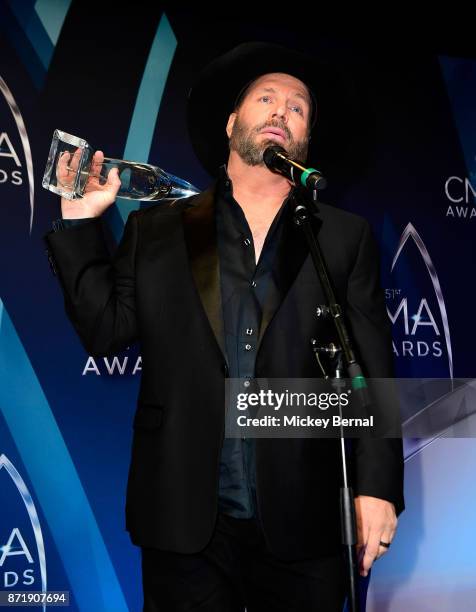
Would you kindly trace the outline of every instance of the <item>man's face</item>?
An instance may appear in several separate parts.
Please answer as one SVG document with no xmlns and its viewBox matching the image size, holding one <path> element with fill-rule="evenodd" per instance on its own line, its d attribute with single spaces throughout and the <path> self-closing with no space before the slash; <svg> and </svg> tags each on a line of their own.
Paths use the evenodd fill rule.
<svg viewBox="0 0 476 612">
<path fill-rule="evenodd" d="M 230 150 L 235 150 L 245 163 L 252 166 L 263 164 L 263 152 L 269 145 L 281 145 L 291 157 L 304 163 L 307 157 L 311 108 L 310 96 L 306 85 L 298 79 L 285 73 L 269 73 L 258 78 L 249 87 L 238 109 L 230 115 L 226 129 L 229 140 Z"/>
</svg>

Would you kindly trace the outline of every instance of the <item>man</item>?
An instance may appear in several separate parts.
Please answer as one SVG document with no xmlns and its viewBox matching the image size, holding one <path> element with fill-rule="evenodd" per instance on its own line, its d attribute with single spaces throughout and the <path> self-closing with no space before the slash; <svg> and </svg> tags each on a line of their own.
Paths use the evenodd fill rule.
<svg viewBox="0 0 476 612">
<path fill-rule="evenodd" d="M 127 492 L 126 525 L 134 544 L 141 546 L 145 610 L 167 610 L 247 611 L 342 610 L 345 593 L 345 570 L 341 555 L 339 489 L 341 485 L 338 440 L 320 439 L 224 439 L 224 378 L 243 378 L 245 387 L 252 377 L 314 377 L 318 375 L 309 341 L 312 336 L 335 338 L 332 323 L 314 318 L 315 307 L 325 301 L 302 236 L 292 222 L 294 188 L 287 179 L 266 169 L 261 156 L 269 144 L 281 144 L 292 157 L 305 161 L 313 127 L 326 119 L 325 109 L 332 109 L 322 72 L 312 59 L 276 45 L 246 42 L 208 65 L 190 92 L 188 107 L 189 133 L 199 160 L 217 179 L 207 191 L 193 197 L 131 213 L 113 259 L 109 257 L 99 215 L 113 203 L 120 184 L 115 171 L 111 171 L 106 189 L 74 202 L 61 201 L 63 219 L 83 219 L 70 228 L 48 233 L 45 238 L 64 293 L 66 310 L 87 351 L 95 356 L 114 354 L 139 339 L 143 364 Z M 379 283 L 378 252 L 367 222 L 355 215 L 320 204 L 316 231 L 366 375 L 386 378 L 392 371 L 390 328 Z M 403 509 L 403 468 L 401 440 L 357 440 L 353 448 L 354 489 L 362 572 L 366 576 L 374 560 L 383 555 L 394 537 L 398 515 Z"/>
</svg>

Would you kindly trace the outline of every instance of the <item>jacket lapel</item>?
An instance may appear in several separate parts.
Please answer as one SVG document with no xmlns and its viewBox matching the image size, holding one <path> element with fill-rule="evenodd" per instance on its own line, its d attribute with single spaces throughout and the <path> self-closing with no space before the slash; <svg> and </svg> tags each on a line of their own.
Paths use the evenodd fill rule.
<svg viewBox="0 0 476 612">
<path fill-rule="evenodd" d="M 294 199 L 292 195 L 292 200 L 288 202 L 284 214 L 282 234 L 279 242 L 273 267 L 273 275 L 276 283 L 270 283 L 270 289 L 266 298 L 263 310 L 257 349 L 259 350 L 264 334 L 299 273 L 309 253 L 307 242 L 303 230 L 295 224 L 293 219 L 295 206 Z M 316 211 L 310 215 L 312 229 L 316 236 L 322 222 Z"/>
<path fill-rule="evenodd" d="M 193 205 L 183 211 L 183 220 L 184 236 L 186 244 L 193 278 L 207 317 L 224 359 L 226 360 L 220 277 L 215 218 L 215 182 L 208 189 L 197 196 Z"/>
</svg>

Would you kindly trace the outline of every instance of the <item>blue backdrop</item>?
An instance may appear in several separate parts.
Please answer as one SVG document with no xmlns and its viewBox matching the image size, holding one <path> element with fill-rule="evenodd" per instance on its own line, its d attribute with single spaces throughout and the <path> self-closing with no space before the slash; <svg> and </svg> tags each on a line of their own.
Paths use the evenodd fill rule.
<svg viewBox="0 0 476 612">
<path fill-rule="evenodd" d="M 311 10 L 306 20 L 279 17 L 279 11 L 209 15 L 198 9 L 174 7 L 105 7 L 66 0 L 0 2 L 0 590 L 70 590 L 73 610 L 116 612 L 141 609 L 140 551 L 131 545 L 124 527 L 125 489 L 141 360 L 137 345 L 107 360 L 87 356 L 65 314 L 59 285 L 49 268 L 42 237 L 60 215 L 59 198 L 40 187 L 54 128 L 83 137 L 111 157 L 148 161 L 205 189 L 210 180 L 194 155 L 186 133 L 185 107 L 188 90 L 198 70 L 214 57 L 246 40 L 269 40 L 344 62 L 354 71 L 376 123 L 376 149 L 371 163 L 350 186 L 331 185 L 321 199 L 369 218 L 382 247 L 382 278 L 394 331 L 394 351 L 398 374 L 403 377 L 473 377 L 473 314 L 475 291 L 473 284 L 476 165 L 476 58 L 436 39 L 424 41 L 386 32 L 350 36 L 338 27 L 315 27 Z M 392 612 L 412 610 L 450 611 L 472 609 L 475 595 L 476 558 L 473 554 L 476 456 L 475 440 L 438 437 L 406 445 L 406 505 L 392 550 L 373 568 L 367 610 Z M 139 204 L 121 200 L 106 213 L 112 241 L 119 239 L 128 213 Z"/>
</svg>

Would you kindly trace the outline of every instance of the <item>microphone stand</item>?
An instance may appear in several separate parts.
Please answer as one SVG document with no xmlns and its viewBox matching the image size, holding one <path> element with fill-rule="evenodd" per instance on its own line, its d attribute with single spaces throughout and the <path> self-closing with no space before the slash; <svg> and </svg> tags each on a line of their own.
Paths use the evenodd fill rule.
<svg viewBox="0 0 476 612">
<path fill-rule="evenodd" d="M 319 359 L 319 353 L 326 353 L 337 358 L 335 377 L 332 382 L 333 386 L 338 389 L 346 385 L 343 376 L 345 369 L 352 382 L 352 387 L 358 399 L 365 408 L 368 404 L 366 382 L 361 369 L 356 359 L 348 332 L 343 319 L 341 307 L 337 302 L 323 254 L 311 227 L 308 196 L 301 187 L 296 190 L 296 207 L 294 213 L 294 223 L 303 230 L 308 244 L 312 260 L 324 291 L 328 305 L 324 305 L 318 309 L 318 316 L 332 316 L 340 342 L 340 348 L 332 344 L 327 347 L 319 347 L 316 340 L 311 340 L 317 360 L 326 378 L 330 378 L 326 374 Z M 357 534 L 354 499 L 353 492 L 348 480 L 347 459 L 345 449 L 345 441 L 342 425 L 340 431 L 342 479 L 342 486 L 340 492 L 341 523 L 342 537 L 348 575 L 348 599 L 351 612 L 360 612 L 360 602 L 358 594 L 358 582 L 359 576 L 356 547 L 357 541 Z M 313 189 L 313 204 L 317 206 L 317 191 Z M 339 402 L 340 417 L 342 415 L 340 401 Z"/>
</svg>

